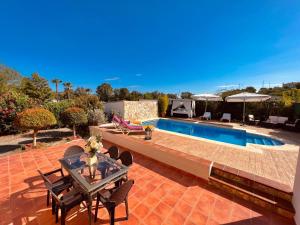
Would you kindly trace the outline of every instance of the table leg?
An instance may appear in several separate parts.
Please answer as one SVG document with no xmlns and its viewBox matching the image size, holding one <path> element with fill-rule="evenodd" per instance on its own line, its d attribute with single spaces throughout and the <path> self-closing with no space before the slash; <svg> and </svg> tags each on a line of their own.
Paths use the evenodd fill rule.
<svg viewBox="0 0 300 225">
<path fill-rule="evenodd" d="M 88 215 L 88 224 L 91 225 L 92 223 L 92 197 L 90 196 L 89 195 L 87 201 Z"/>
</svg>

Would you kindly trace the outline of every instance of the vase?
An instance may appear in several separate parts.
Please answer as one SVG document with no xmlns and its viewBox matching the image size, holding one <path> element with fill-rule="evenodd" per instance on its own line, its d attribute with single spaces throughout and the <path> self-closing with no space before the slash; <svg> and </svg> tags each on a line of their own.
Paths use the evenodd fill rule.
<svg viewBox="0 0 300 225">
<path fill-rule="evenodd" d="M 96 154 L 92 154 L 94 155 L 90 155 L 87 159 L 87 164 L 89 168 L 89 173 L 91 178 L 94 179 L 96 170 L 97 158 Z"/>
<path fill-rule="evenodd" d="M 90 155 L 87 159 L 87 163 L 90 167 L 91 166 L 97 163 L 97 158 L 96 154 L 92 154 L 94 155 Z"/>
</svg>

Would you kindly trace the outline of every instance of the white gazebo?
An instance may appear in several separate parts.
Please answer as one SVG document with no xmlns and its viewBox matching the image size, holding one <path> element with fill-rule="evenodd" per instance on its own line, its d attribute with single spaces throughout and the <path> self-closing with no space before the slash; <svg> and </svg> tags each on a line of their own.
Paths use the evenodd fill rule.
<svg viewBox="0 0 300 225">
<path fill-rule="evenodd" d="M 243 102 L 243 123 L 245 123 L 245 108 L 246 102 L 260 102 L 265 101 L 271 98 L 271 96 L 262 94 L 258 94 L 254 93 L 242 92 L 244 93 L 241 93 L 233 95 L 226 97 L 226 101 L 229 102 Z"/>
<path fill-rule="evenodd" d="M 222 101 L 222 98 L 220 96 L 212 94 L 208 94 L 204 93 L 206 94 L 201 94 L 193 95 L 192 98 L 196 100 L 205 101 L 205 113 L 207 110 L 207 102 L 210 101 Z"/>
</svg>

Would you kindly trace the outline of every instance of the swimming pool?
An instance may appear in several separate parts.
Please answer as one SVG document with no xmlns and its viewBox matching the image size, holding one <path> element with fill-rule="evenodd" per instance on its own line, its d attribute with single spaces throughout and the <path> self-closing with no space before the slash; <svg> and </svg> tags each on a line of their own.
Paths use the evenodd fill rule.
<svg viewBox="0 0 300 225">
<path fill-rule="evenodd" d="M 153 125 L 159 129 L 174 132 L 197 137 L 205 138 L 211 140 L 223 142 L 242 146 L 246 146 L 247 143 L 250 143 L 263 145 L 274 146 L 283 145 L 284 143 L 278 140 L 264 136 L 250 133 L 248 133 L 244 130 L 237 130 L 228 128 L 224 128 L 208 125 L 201 124 L 197 124 L 189 122 L 180 121 L 168 119 L 157 119 L 143 122 L 143 125 Z"/>
</svg>

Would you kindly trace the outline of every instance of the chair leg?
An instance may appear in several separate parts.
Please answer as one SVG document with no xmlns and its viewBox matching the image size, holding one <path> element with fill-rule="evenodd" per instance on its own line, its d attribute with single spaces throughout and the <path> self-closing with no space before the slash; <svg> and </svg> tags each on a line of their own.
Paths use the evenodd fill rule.
<svg viewBox="0 0 300 225">
<path fill-rule="evenodd" d="M 129 212 L 128 201 L 128 197 L 126 197 L 125 202 L 126 216 L 126 220 L 130 219 L 129 218 Z"/>
<path fill-rule="evenodd" d="M 99 196 L 97 193 L 97 196 L 95 210 L 94 222 L 98 221 L 97 220 L 97 217 L 99 205 Z"/>
<path fill-rule="evenodd" d="M 52 215 L 54 215 L 56 207 L 56 203 L 54 199 L 52 197 L 52 203 L 51 201 L 52 207 Z"/>
<path fill-rule="evenodd" d="M 109 209 L 110 219 L 110 225 L 114 225 L 115 219 L 115 208 L 114 207 Z"/>
<path fill-rule="evenodd" d="M 47 206 L 49 206 L 50 200 L 50 192 L 51 191 L 47 190 Z"/>
<path fill-rule="evenodd" d="M 65 225 L 66 213 L 67 212 L 63 209 L 61 209 L 61 225 Z"/>
<path fill-rule="evenodd" d="M 59 207 L 57 205 L 55 208 L 55 220 L 57 224 L 58 222 Z"/>
</svg>

